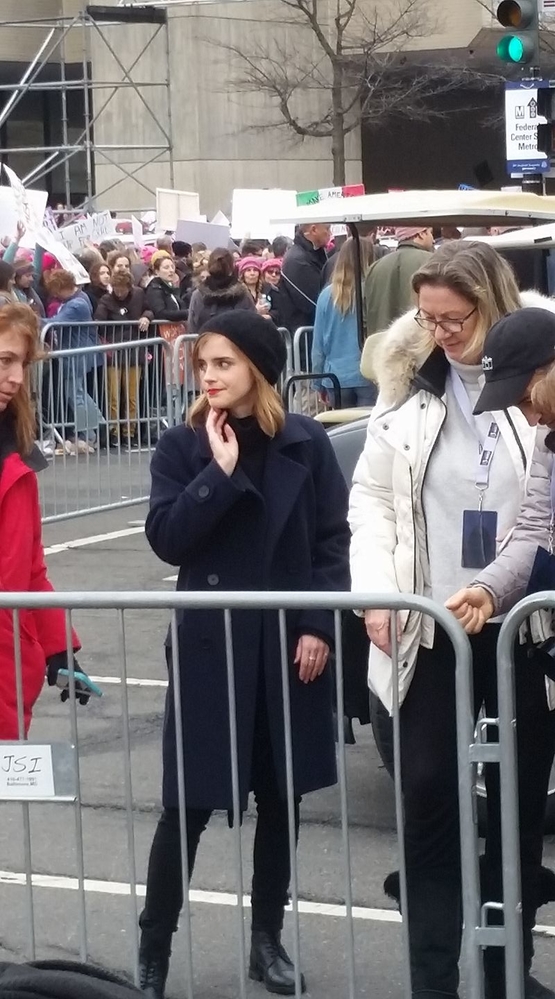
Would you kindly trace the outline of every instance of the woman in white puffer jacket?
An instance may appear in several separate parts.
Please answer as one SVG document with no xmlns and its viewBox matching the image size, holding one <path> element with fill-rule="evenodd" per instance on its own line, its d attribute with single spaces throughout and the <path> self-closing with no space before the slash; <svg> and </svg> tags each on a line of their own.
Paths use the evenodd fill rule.
<svg viewBox="0 0 555 999">
<path fill-rule="evenodd" d="M 519 293 L 511 267 L 486 243 L 446 244 L 412 278 L 419 309 L 398 319 L 386 333 L 368 339 L 361 370 L 379 384 L 380 395 L 369 425 L 365 448 L 354 474 L 350 508 L 352 589 L 356 592 L 411 593 L 428 596 L 442 604 L 457 590 L 468 585 L 509 539 L 519 511 L 536 443 L 536 432 L 516 408 L 475 418 L 472 412 L 483 385 L 481 358 L 486 331 L 503 315 L 529 305 L 555 310 L 555 303 L 534 293 Z M 413 994 L 421 999 L 457 997 L 461 932 L 460 873 L 454 655 L 446 634 L 429 619 L 411 613 L 400 636 L 400 712 L 411 963 Z M 543 673 L 520 649 L 516 654 L 526 999 L 555 996 L 531 977 L 532 933 L 538 900 L 545 801 L 555 742 L 555 721 L 547 702 Z M 371 643 L 369 684 L 390 711 L 392 673 L 388 611 L 367 611 L 364 618 Z M 484 704 L 489 717 L 496 715 L 496 643 L 500 625 L 494 621 L 473 639 L 475 713 Z M 498 774 L 490 767 L 486 776 L 488 795 L 488 831 L 483 869 L 487 898 L 501 899 Z M 503 949 L 490 947 L 485 951 L 486 999 L 505 999 Z M 473 545 L 477 524 L 482 545 Z"/>
</svg>

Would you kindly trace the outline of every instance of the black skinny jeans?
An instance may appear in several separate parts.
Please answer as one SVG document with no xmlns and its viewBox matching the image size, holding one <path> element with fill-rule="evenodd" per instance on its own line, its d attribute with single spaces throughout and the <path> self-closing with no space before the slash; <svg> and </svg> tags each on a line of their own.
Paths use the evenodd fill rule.
<svg viewBox="0 0 555 999">
<path fill-rule="evenodd" d="M 280 796 L 275 769 L 266 713 L 259 696 L 255 727 L 251 786 L 255 795 L 257 818 L 253 855 L 252 906 L 252 929 L 277 934 L 281 931 L 285 906 L 288 902 L 291 871 L 288 831 L 288 804 Z M 169 952 L 172 933 L 176 930 L 183 901 L 183 890 L 179 814 L 177 809 L 165 809 L 159 821 L 151 849 L 148 869 L 145 907 L 139 919 L 142 932 L 141 949 Z M 191 878 L 201 834 L 206 828 L 213 810 L 186 809 L 188 869 Z M 297 840 L 299 829 L 299 798 L 295 803 L 295 827 Z"/>
<path fill-rule="evenodd" d="M 400 713 L 402 774 L 404 796 L 409 921 L 413 994 L 448 996 L 456 995 L 459 981 L 458 966 L 462 926 L 455 704 L 455 665 L 452 647 L 444 632 L 437 628 L 433 650 L 420 649 L 413 679 Z M 555 745 L 555 718 L 547 706 L 544 673 L 533 658 L 529 660 L 526 649 L 520 646 L 515 653 L 520 829 L 525 966 L 529 969 L 533 955 L 532 928 L 534 924 L 543 845 L 543 829 L 547 792 Z M 499 771 L 496 763 L 486 766 L 488 821 L 482 880 L 484 896 L 490 900 L 502 900 Z M 496 651 L 499 625 L 488 625 L 480 635 L 472 637 L 475 715 L 484 703 L 488 717 L 497 716 Z M 487 948 L 484 959 L 486 973 L 494 999 L 504 999 L 503 948 Z"/>
</svg>

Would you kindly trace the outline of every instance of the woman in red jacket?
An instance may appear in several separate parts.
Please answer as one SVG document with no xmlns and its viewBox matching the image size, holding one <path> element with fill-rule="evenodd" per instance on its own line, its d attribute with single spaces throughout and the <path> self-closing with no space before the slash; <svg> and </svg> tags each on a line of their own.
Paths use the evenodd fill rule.
<svg viewBox="0 0 555 999">
<path fill-rule="evenodd" d="M 37 318 L 29 306 L 19 304 L 0 307 L 0 590 L 4 592 L 49 592 L 54 589 L 47 576 L 41 537 L 41 522 L 36 473 L 47 464 L 34 444 L 35 418 L 29 391 L 29 365 L 38 357 L 40 342 Z M 49 686 L 57 683 L 59 669 L 68 668 L 65 613 L 57 609 L 21 611 L 19 616 L 25 728 L 26 735 L 30 724 L 32 709 L 40 693 L 47 673 Z M 14 619 L 10 610 L 0 609 L 0 740 L 19 739 L 15 671 Z M 78 638 L 73 634 L 73 648 L 80 648 Z"/>
</svg>

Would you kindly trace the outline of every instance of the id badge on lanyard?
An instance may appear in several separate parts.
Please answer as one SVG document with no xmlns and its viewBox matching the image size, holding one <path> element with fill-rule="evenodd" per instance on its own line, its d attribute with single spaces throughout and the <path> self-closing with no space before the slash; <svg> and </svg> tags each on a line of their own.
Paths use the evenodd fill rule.
<svg viewBox="0 0 555 999">
<path fill-rule="evenodd" d="M 483 569 L 496 558 L 496 551 L 498 515 L 495 511 L 483 510 L 484 497 L 488 487 L 491 466 L 500 435 L 499 427 L 495 421 L 491 421 L 485 441 L 480 439 L 476 422 L 471 409 L 470 401 L 459 375 L 452 369 L 451 376 L 455 397 L 461 411 L 477 440 L 478 448 L 478 462 L 475 483 L 478 495 L 478 504 L 477 509 L 463 511 L 462 528 L 462 547 L 461 564 L 463 568 L 476 569 Z"/>
</svg>

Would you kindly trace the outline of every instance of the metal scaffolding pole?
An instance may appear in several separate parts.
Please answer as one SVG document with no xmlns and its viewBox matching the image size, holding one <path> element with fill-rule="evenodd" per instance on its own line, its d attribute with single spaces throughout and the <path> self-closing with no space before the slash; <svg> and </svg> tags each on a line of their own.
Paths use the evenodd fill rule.
<svg viewBox="0 0 555 999">
<path fill-rule="evenodd" d="M 42 159 L 23 179 L 27 185 L 47 177 L 52 191 L 52 174 L 63 167 L 65 200 L 71 204 L 72 160 L 80 155 L 84 163 L 86 193 L 85 208 L 95 208 L 95 200 L 114 188 L 126 177 L 131 178 L 150 194 L 154 202 L 155 191 L 139 177 L 141 170 L 154 161 L 167 164 L 171 184 L 174 184 L 173 128 L 171 101 L 170 42 L 166 8 L 123 7 L 88 5 L 75 17 L 68 16 L 0 21 L 0 27 L 43 29 L 45 37 L 21 78 L 12 84 L 0 84 L 0 95 L 5 92 L 10 94 L 0 114 L 0 126 L 9 120 L 18 104 L 26 94 L 40 92 L 60 93 L 61 141 L 56 145 L 13 146 L 2 151 L 2 159 L 14 158 L 13 165 L 17 173 L 17 156 L 34 153 Z M 122 89 L 134 91 L 152 123 L 151 134 L 144 143 L 96 143 L 95 128 L 109 104 Z M 135 79 L 133 75 L 138 63 L 162 32 L 156 64 L 160 66 L 160 82 Z M 129 50 L 129 31 L 136 25 L 152 25 L 152 34 L 129 66 L 121 54 Z M 83 113 L 80 133 L 75 142 L 71 141 L 67 94 L 71 92 L 82 93 Z M 100 191 L 95 183 L 95 165 L 98 161 L 108 163 L 121 173 L 121 178 Z M 98 42 L 98 51 L 108 53 L 117 71 L 121 71 L 121 79 L 111 81 L 112 72 L 95 74 L 93 38 Z M 81 32 L 78 79 L 74 79 L 76 66 L 67 62 L 68 36 L 74 37 L 77 31 Z M 159 122 L 149 97 L 155 100 L 156 89 L 165 88 L 167 96 L 167 122 Z M 126 31 L 125 44 L 119 45 L 108 36 L 108 30 L 118 27 Z M 142 163 L 132 170 L 125 152 L 145 152 Z M 52 80 L 52 63 L 59 61 L 59 79 Z M 97 91 L 107 92 L 97 108 L 94 97 Z M 124 158 L 124 163 L 117 162 L 116 151 Z M 49 70 L 49 78 L 40 78 Z"/>
</svg>

